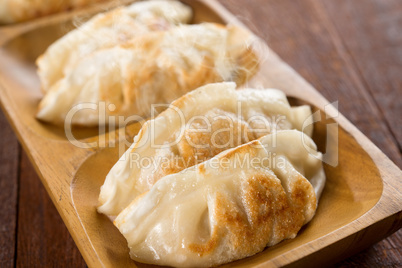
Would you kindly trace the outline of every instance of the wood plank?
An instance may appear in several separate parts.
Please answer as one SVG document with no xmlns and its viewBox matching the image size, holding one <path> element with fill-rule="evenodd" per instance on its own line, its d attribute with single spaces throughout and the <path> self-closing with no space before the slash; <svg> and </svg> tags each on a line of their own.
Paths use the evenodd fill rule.
<svg viewBox="0 0 402 268">
<path fill-rule="evenodd" d="M 260 37 L 282 58 L 287 62 L 331 102 L 339 101 L 339 110 L 380 148 L 387 155 L 398 165 L 402 167 L 402 159 L 394 137 L 390 133 L 383 114 L 379 112 L 376 104 L 367 89 L 359 74 L 355 71 L 352 58 L 348 55 L 335 29 L 331 26 L 330 19 L 316 7 L 318 1 L 311 0 L 299 1 L 285 0 L 281 1 L 271 0 L 257 0 L 253 1 L 239 0 L 219 1 L 232 12 Z"/>
<path fill-rule="evenodd" d="M 364 80 L 364 86 L 368 89 L 386 121 L 389 128 L 399 145 L 400 150 L 402 146 L 402 57 L 402 5 L 400 0 L 358 0 L 356 1 L 344 0 L 339 1 L 325 0 L 322 5 L 329 16 L 338 32 L 341 33 L 340 37 L 342 44 L 346 47 L 346 51 L 352 59 L 352 63 Z"/>
<path fill-rule="evenodd" d="M 2 111 L 0 111 L 0 159 L 0 187 L 1 191 L 0 198 L 0 267 L 14 267 L 15 248 L 15 244 L 17 216 L 18 187 L 18 170 L 19 154 L 20 148 L 17 139 L 11 129 Z"/>
<path fill-rule="evenodd" d="M 341 262 L 336 265 L 336 267 L 388 267 L 399 267 L 402 261 L 401 257 L 402 237 L 402 229 L 401 229 L 389 237 L 356 255 Z"/>
<path fill-rule="evenodd" d="M 332 101 L 339 100 L 339 109 L 348 118 L 400 167 L 402 162 L 397 143 L 402 141 L 400 120 L 401 108 L 400 100 L 401 92 L 401 77 L 397 70 L 392 68 L 401 64 L 401 45 L 393 46 L 396 42 L 400 42 L 402 38 L 397 38 L 394 27 L 398 28 L 397 12 L 387 11 L 377 19 L 374 30 L 365 26 L 366 18 L 375 17 L 377 11 L 383 12 L 384 6 L 396 10 L 395 1 L 378 1 L 376 8 L 371 4 L 369 9 L 364 1 L 327 1 L 328 9 L 332 9 L 330 18 L 323 14 L 322 9 L 316 1 L 259 1 L 231 0 L 221 2 L 258 35 L 266 41 L 268 45 L 328 99 Z M 342 267 L 353 265 L 364 266 L 376 265 L 381 266 L 394 266 L 400 263 L 401 231 L 393 235 L 362 252 L 336 265 Z M 365 13 L 359 17 L 360 21 L 354 22 L 351 12 L 343 13 L 345 8 L 339 2 L 346 3 L 353 12 Z M 371 64 L 368 52 L 371 48 L 378 53 Z M 373 43 L 367 42 L 371 35 L 376 36 L 380 34 L 381 38 Z M 345 47 L 344 43 L 339 36 L 348 36 L 349 47 Z M 331 24 L 336 19 L 342 26 L 335 28 Z M 388 12 L 393 14 L 390 19 L 384 17 Z M 243 9 L 238 5 L 248 5 Z M 353 47 L 353 54 L 348 53 Z M 357 35 L 358 30 L 364 32 Z M 382 44 L 387 48 L 383 51 Z M 367 50 L 359 51 L 362 47 Z M 358 25 L 349 27 L 353 23 Z M 355 62 L 359 62 L 358 69 Z M 382 32 L 376 34 L 372 31 Z M 388 25 L 384 25 L 384 19 Z M 380 29 L 379 23 L 384 29 Z"/>
<path fill-rule="evenodd" d="M 321 26 L 322 15 L 313 2 L 309 1 L 310 4 L 301 4 L 294 1 L 286 1 L 288 7 L 282 7 L 286 11 L 289 7 L 297 15 L 304 12 L 304 7 L 313 7 L 313 15 L 308 13 L 309 20 L 305 26 L 299 16 L 296 20 L 296 30 L 290 32 L 289 40 L 283 43 L 285 48 L 281 47 L 282 43 L 277 41 L 275 50 L 284 49 L 285 53 L 290 53 L 290 59 L 294 58 L 296 64 L 306 78 L 310 76 L 315 79 L 316 87 L 320 86 L 323 93 L 335 99 L 341 94 L 341 111 L 350 118 L 348 111 L 357 123 L 363 115 L 360 128 L 370 132 L 372 120 L 384 119 L 384 115 L 370 110 L 379 110 L 371 95 L 367 93 L 364 82 L 359 73 L 354 71 L 353 62 L 331 26 L 328 21 Z M 25 193 L 20 199 L 24 201 L 20 208 L 20 219 L 18 227 L 24 237 L 18 235 L 18 266 L 38 265 L 51 266 L 78 266 L 82 264 L 78 257 L 73 257 L 77 251 L 70 244 L 64 245 L 62 241 L 66 241 L 71 238 L 64 237 L 67 232 L 56 212 L 34 172 L 25 155 L 21 163 L 23 166 L 21 180 L 25 177 L 20 194 Z M 398 160 L 397 147 L 392 145 L 396 141 L 389 132 L 387 124 L 377 123 L 372 139 L 377 139 L 378 145 L 391 144 L 384 150 L 389 150 L 388 154 Z M 302 47 L 306 52 L 300 50 L 298 41 L 291 41 L 292 34 L 298 35 L 299 22 L 302 22 L 302 31 L 311 32 L 306 40 L 299 36 L 300 40 L 305 42 Z M 353 103 L 358 95 L 363 93 L 364 99 L 355 108 Z M 264 4 L 270 1 L 250 2 L 243 1 L 244 6 L 257 3 Z M 321 40 L 313 35 L 317 30 L 319 38 L 330 36 L 330 40 Z M 319 47 L 303 48 L 311 42 L 315 46 L 323 44 L 323 48 Z M 352 98 L 348 98 L 348 90 L 350 90 L 357 86 L 357 92 L 351 92 Z M 283 35 L 282 29 L 272 29 L 278 31 L 275 35 Z M 258 25 L 265 33 L 265 24 Z M 239 8 L 240 14 L 244 14 L 245 9 Z M 383 133 L 387 133 L 385 139 L 381 141 Z M 328 62 L 320 62 L 328 56 Z M 327 81 L 321 77 L 334 79 Z M 278 15 L 276 19 L 284 19 Z M 292 9 L 295 3 L 296 9 Z M 261 7 L 257 4 L 256 9 Z M 311 55 L 305 54 L 310 51 Z M 256 19 L 257 23 L 261 19 Z M 340 93 L 337 92 L 339 86 Z"/>
<path fill-rule="evenodd" d="M 18 222 L 17 267 L 85 267 L 86 265 L 80 253 L 43 186 L 24 151 L 21 158 L 20 173 L 19 207 Z"/>
<path fill-rule="evenodd" d="M 319 10 L 328 14 L 338 33 L 346 52 L 351 59 L 351 63 L 362 79 L 365 87 L 372 96 L 399 148 L 401 151 L 402 137 L 402 104 L 400 100 L 402 93 L 402 31 L 397 29 L 402 29 L 402 6 L 399 1 L 391 0 L 351 1 L 347 0 L 335 1 L 323 0 L 324 5 L 317 4 Z M 337 267 L 363 266 L 368 264 L 385 267 L 396 267 L 401 263 L 400 250 L 402 246 L 402 229 L 394 234 L 360 253 L 339 263 Z"/>
</svg>

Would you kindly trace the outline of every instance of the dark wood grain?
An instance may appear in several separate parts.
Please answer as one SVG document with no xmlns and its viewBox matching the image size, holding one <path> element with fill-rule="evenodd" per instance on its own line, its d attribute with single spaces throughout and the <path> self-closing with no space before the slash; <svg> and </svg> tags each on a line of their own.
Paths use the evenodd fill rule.
<svg viewBox="0 0 402 268">
<path fill-rule="evenodd" d="M 233 13 L 255 33 L 266 41 L 268 45 L 329 100 L 339 102 L 339 110 L 351 121 L 401 168 L 402 164 L 400 145 L 402 138 L 401 109 L 402 86 L 402 15 L 402 2 L 395 0 L 345 0 L 339 1 L 327 0 L 324 5 L 314 0 L 295 1 L 291 0 L 257 0 L 253 1 L 241 0 L 219 1 Z M 341 267 L 357 266 L 362 267 L 397 267 L 401 264 L 402 232 L 401 230 L 364 251 L 335 265 Z"/>
<path fill-rule="evenodd" d="M 378 108 L 377 104 L 365 86 L 367 83 L 355 67 L 354 61 L 348 53 L 330 17 L 325 13 L 319 1 L 311 0 L 296 1 L 290 0 L 257 0 L 253 1 L 241 0 L 220 1 L 260 37 L 283 59 L 288 63 L 331 102 L 338 101 L 339 110 L 350 120 L 398 165 L 402 167 L 402 158 L 395 138 L 390 132 L 383 113 Z M 338 14 L 338 19 L 342 19 L 343 14 Z"/>
<path fill-rule="evenodd" d="M 18 170 L 19 152 L 20 150 L 17 139 L 13 133 L 2 112 L 0 112 L 0 267 L 12 267 L 14 266 L 16 235 L 17 209 L 17 203 L 18 197 L 17 193 L 18 183 Z"/>
<path fill-rule="evenodd" d="M 346 52 L 352 60 L 353 65 L 364 81 L 364 86 L 369 91 L 377 105 L 385 120 L 390 131 L 398 143 L 400 150 L 402 146 L 402 72 L 402 22 L 401 9 L 402 3 L 398 0 L 372 0 L 368 1 L 364 0 L 343 0 L 339 1 L 325 0 L 322 6 L 324 10 L 330 17 L 339 34 L 342 44 L 346 47 Z"/>
<path fill-rule="evenodd" d="M 17 256 L 16 263 L 18 267 L 85 267 L 85 263 L 68 231 L 60 217 L 56 209 L 47 194 L 28 158 L 24 152 L 21 158 L 20 171 L 20 175 L 18 223 Z"/>
<path fill-rule="evenodd" d="M 402 229 L 387 238 L 363 251 L 358 254 L 339 263 L 334 266 L 336 267 L 342 268 L 351 267 L 401 267 L 402 259 L 401 260 L 402 237 Z"/>
</svg>

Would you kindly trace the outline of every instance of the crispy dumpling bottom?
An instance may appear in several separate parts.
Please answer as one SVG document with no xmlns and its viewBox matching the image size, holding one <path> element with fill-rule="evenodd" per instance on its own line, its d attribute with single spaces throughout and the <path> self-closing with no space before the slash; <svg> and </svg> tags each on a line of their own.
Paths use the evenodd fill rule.
<svg viewBox="0 0 402 268">
<path fill-rule="evenodd" d="M 175 174 L 168 175 L 156 182 L 150 191 L 140 196 L 119 214 L 114 223 L 127 240 L 130 250 L 130 255 L 133 259 L 144 263 L 184 267 L 200 267 L 215 266 L 256 254 L 268 246 L 274 245 L 285 239 L 294 238 L 302 226 L 314 216 L 317 205 L 317 195 L 325 180 L 321 163 L 321 154 L 317 152 L 313 141 L 303 133 L 295 130 L 287 130 L 264 136 L 259 139 L 221 153 L 209 160 Z M 321 181 L 313 185 L 302 173 L 309 174 L 314 182 Z"/>
</svg>

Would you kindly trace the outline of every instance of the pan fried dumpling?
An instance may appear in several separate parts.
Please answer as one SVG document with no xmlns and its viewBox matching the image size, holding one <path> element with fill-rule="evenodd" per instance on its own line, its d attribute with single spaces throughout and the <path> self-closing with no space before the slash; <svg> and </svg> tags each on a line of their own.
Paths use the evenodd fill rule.
<svg viewBox="0 0 402 268">
<path fill-rule="evenodd" d="M 311 220 L 315 213 L 317 202 L 316 192 L 320 192 L 325 181 L 321 160 L 321 154 L 317 152 L 314 142 L 303 133 L 295 130 L 287 130 L 274 133 L 233 149 L 221 153 L 208 161 L 163 178 L 156 183 L 150 191 L 139 197 L 118 215 L 114 223 L 127 240 L 131 258 L 143 263 L 183 267 L 208 267 L 222 264 L 256 254 L 268 246 L 274 245 L 285 239 L 294 238 L 302 226 Z M 311 184 L 308 180 L 313 180 L 316 184 Z"/>
<path fill-rule="evenodd" d="M 41 0 L 0 0 L 0 24 L 8 24 L 25 21 L 39 17 L 59 12 L 69 10 L 67 9 L 77 8 L 91 4 L 103 1 L 105 0 L 49 0 L 45 1 Z"/>
<path fill-rule="evenodd" d="M 185 95 L 172 103 L 167 110 L 154 119 L 145 123 L 131 146 L 111 170 L 107 176 L 104 184 L 101 188 L 98 211 L 109 216 L 114 216 L 121 212 L 135 197 L 151 189 L 152 185 L 161 178 L 169 174 L 176 173 L 186 168 L 209 159 L 221 152 L 256 139 L 278 130 L 291 129 L 303 130 L 310 136 L 312 132 L 311 119 L 311 110 L 309 106 L 291 108 L 283 91 L 272 89 L 259 90 L 251 89 L 235 90 L 237 84 L 229 82 L 206 85 Z M 145 159 L 152 164 L 145 166 L 141 166 L 141 159 Z"/>
<path fill-rule="evenodd" d="M 151 31 L 159 31 L 166 30 L 177 24 L 189 22 L 192 16 L 191 8 L 177 1 L 170 1 L 156 0 L 133 3 L 130 6 L 117 8 L 111 11 L 97 15 L 76 29 L 70 32 L 51 45 L 43 55 L 37 59 L 38 73 L 43 91 L 45 92 L 49 90 L 62 79 L 66 76 L 71 73 L 77 63 L 84 57 L 96 51 L 125 43 L 134 37 L 143 35 Z"/>
<path fill-rule="evenodd" d="M 88 103 L 106 102 L 106 108 L 113 104 L 115 109 L 106 109 L 106 118 L 99 117 L 99 110 L 91 109 L 82 109 L 75 113 L 71 120 L 72 124 L 89 126 L 107 124 L 108 116 L 123 116 L 128 117 L 132 115 L 144 117 L 149 116 L 152 104 L 165 104 L 202 85 L 213 82 L 228 81 L 244 82 L 249 76 L 253 74 L 257 65 L 256 56 L 247 46 L 247 37 L 252 38 L 244 30 L 234 26 L 225 26 L 209 23 L 192 25 L 181 25 L 166 31 L 153 32 L 132 39 L 125 44 L 97 51 L 79 61 L 65 76 L 52 86 L 40 103 L 37 118 L 45 121 L 62 124 L 68 113 L 73 107 Z M 244 35 L 246 37 L 233 39 L 232 35 Z"/>
</svg>

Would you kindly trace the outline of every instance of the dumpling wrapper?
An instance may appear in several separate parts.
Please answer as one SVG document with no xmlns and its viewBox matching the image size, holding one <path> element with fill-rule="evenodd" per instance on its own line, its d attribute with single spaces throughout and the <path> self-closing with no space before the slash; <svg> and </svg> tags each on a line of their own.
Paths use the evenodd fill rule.
<svg viewBox="0 0 402 268">
<path fill-rule="evenodd" d="M 253 75 L 258 65 L 256 56 L 248 46 L 248 38 L 254 39 L 242 29 L 234 26 L 226 26 L 210 23 L 204 23 L 195 25 L 181 25 L 166 31 L 153 32 L 134 38 L 125 44 L 97 51 L 79 61 L 70 72 L 51 87 L 40 103 L 37 118 L 51 123 L 62 124 L 66 121 L 76 125 L 92 126 L 108 124 L 109 117 L 116 116 L 121 118 L 115 118 L 116 124 L 123 125 L 130 116 L 134 115 L 137 121 L 151 114 L 151 104 L 166 104 L 188 92 L 202 85 L 213 82 L 230 81 L 243 82 Z M 100 113 L 100 109 L 71 109 L 75 107 L 82 108 L 89 103 L 96 104 L 105 102 L 105 113 Z M 108 109 L 112 103 L 115 109 Z"/>
<path fill-rule="evenodd" d="M 227 150 L 207 161 L 175 174 L 169 175 L 156 182 L 152 189 L 135 200 L 119 214 L 114 223 L 127 240 L 131 258 L 143 263 L 183 267 L 204 267 L 215 266 L 256 254 L 268 246 L 274 245 L 285 239 L 294 238 L 302 226 L 311 220 L 316 210 L 318 197 L 322 190 L 325 180 L 320 154 L 311 138 L 301 132 L 294 130 L 287 130 L 274 133 L 233 149 Z"/>
<path fill-rule="evenodd" d="M 58 82 L 73 71 L 79 61 L 96 51 L 107 48 L 113 47 L 119 44 L 123 44 L 135 37 L 154 31 L 161 31 L 169 29 L 177 24 L 184 23 L 188 23 L 192 17 L 192 9 L 178 1 L 155 0 L 153 1 L 143 1 L 134 3 L 126 7 L 120 7 L 97 15 L 76 29 L 70 32 L 55 42 L 37 59 L 38 73 L 43 91 L 47 92 Z"/>
<path fill-rule="evenodd" d="M 221 152 L 259 138 L 272 132 L 285 129 L 294 129 L 301 130 L 311 136 L 312 132 L 311 110 L 309 106 L 291 108 L 283 91 L 272 89 L 259 90 L 251 89 L 235 90 L 237 84 L 229 82 L 206 85 L 183 96 L 171 104 L 168 109 L 155 118 L 145 123 L 129 148 L 108 174 L 100 192 L 98 211 L 109 216 L 116 216 L 139 195 L 149 190 L 155 182 L 166 175 L 178 172 L 193 165 L 209 159 Z"/>
<path fill-rule="evenodd" d="M 0 0 L 0 24 L 8 24 L 25 21 L 47 15 L 59 12 L 77 8 L 99 2 L 106 0 L 42 0 L 41 0 Z"/>
</svg>

